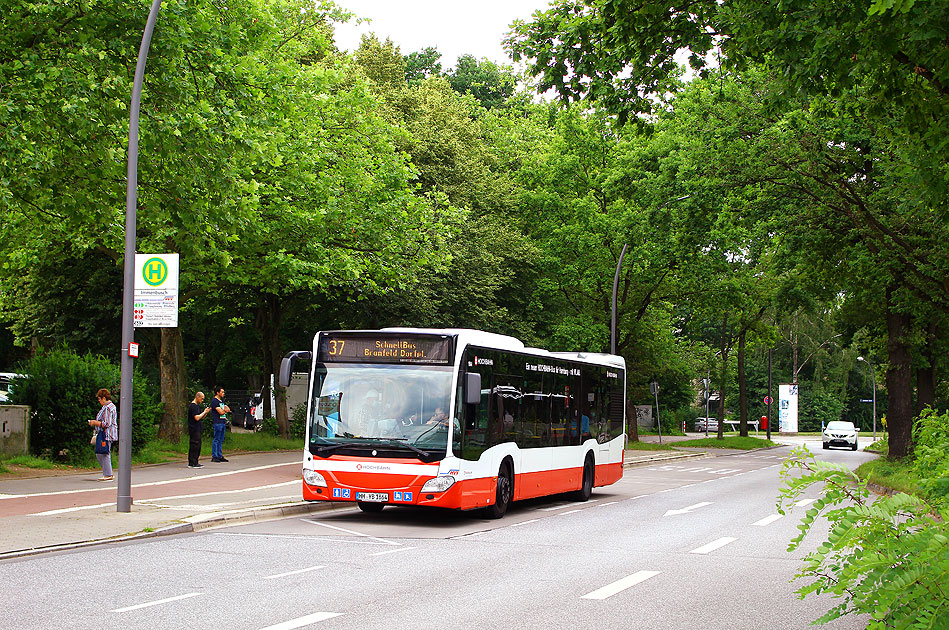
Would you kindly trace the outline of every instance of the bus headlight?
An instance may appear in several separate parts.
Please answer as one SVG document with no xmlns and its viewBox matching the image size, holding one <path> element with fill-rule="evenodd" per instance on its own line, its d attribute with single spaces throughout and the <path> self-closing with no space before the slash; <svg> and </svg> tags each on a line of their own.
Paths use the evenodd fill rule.
<svg viewBox="0 0 949 630">
<path fill-rule="evenodd" d="M 455 477 L 448 475 L 443 475 L 431 479 L 425 482 L 421 489 L 421 492 L 443 492 L 449 489 L 455 483 Z"/>
<path fill-rule="evenodd" d="M 327 487 L 327 484 L 323 475 L 313 470 L 307 469 L 303 469 L 303 477 L 304 481 L 307 485 L 321 487 Z"/>
</svg>

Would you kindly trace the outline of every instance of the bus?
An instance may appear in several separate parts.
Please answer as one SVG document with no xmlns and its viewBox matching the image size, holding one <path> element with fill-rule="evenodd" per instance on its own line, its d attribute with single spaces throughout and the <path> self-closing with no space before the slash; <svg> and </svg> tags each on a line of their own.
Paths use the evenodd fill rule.
<svg viewBox="0 0 949 630">
<path fill-rule="evenodd" d="M 554 352 L 528 347 L 513 337 L 467 329 L 386 328 L 379 330 L 318 332 L 311 351 L 292 351 L 281 362 L 280 384 L 286 388 L 296 362 L 310 361 L 302 492 L 304 500 L 354 502 L 363 512 L 379 512 L 387 505 L 433 506 L 465 511 L 476 510 L 488 518 L 502 518 L 512 501 L 565 493 L 580 501 L 588 500 L 593 489 L 621 480 L 626 436 L 625 361 L 621 356 L 594 353 Z"/>
</svg>

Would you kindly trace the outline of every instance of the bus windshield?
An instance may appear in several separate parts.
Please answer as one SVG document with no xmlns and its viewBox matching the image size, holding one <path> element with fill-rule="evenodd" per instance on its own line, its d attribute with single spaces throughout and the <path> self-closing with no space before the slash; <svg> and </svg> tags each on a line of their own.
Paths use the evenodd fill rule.
<svg viewBox="0 0 949 630">
<path fill-rule="evenodd" d="M 309 425 L 310 447 L 324 451 L 331 447 L 366 445 L 382 445 L 412 451 L 438 449 L 444 452 L 448 445 L 448 415 L 453 369 L 448 366 L 353 364 L 332 363 L 318 366 L 315 377 Z"/>
</svg>

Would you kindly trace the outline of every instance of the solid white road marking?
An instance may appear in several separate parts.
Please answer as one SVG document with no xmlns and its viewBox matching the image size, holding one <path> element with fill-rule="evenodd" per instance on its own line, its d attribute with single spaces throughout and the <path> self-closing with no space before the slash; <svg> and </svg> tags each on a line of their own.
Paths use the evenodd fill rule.
<svg viewBox="0 0 949 630">
<path fill-rule="evenodd" d="M 702 502 L 680 509 L 668 510 L 664 515 L 664 516 L 685 514 L 702 507 L 714 504 L 711 502 Z"/>
<path fill-rule="evenodd" d="M 196 592 L 154 601 L 117 609 L 110 611 L 116 613 L 126 612 L 180 600 L 181 600 L 201 595 L 203 594 Z"/>
<path fill-rule="evenodd" d="M 403 547 L 384 551 L 378 552 L 370 554 L 370 556 L 380 556 L 395 553 L 411 550 L 416 548 L 413 547 Z"/>
<path fill-rule="evenodd" d="M 153 486 L 158 486 L 192 481 L 198 479 L 205 479 L 238 474 L 286 466 L 300 466 L 299 462 L 265 465 L 223 472 L 204 474 L 161 481 L 133 484 L 131 489 Z M 115 493 L 115 488 L 106 486 L 86 489 L 69 490 L 11 495 L 7 494 L 0 495 L 0 500 L 7 499 L 76 494 L 91 492 L 111 491 Z M 299 479 L 289 483 L 300 483 Z"/>
<path fill-rule="evenodd" d="M 723 537 L 689 552 L 695 554 L 707 554 L 739 539 L 736 538 L 729 537 Z"/>
<path fill-rule="evenodd" d="M 635 573 L 594 591 L 582 596 L 583 599 L 603 600 L 646 580 L 658 575 L 660 571 L 651 571 L 643 570 Z"/>
<path fill-rule="evenodd" d="M 302 617 L 264 628 L 261 630 L 291 630 L 315 623 L 323 621 L 342 615 L 342 613 L 320 612 Z"/>
<path fill-rule="evenodd" d="M 348 533 L 355 536 L 364 537 L 382 542 L 386 544 L 401 546 L 401 543 L 396 542 L 377 537 L 332 525 L 311 519 L 300 519 L 309 523 Z"/>
<path fill-rule="evenodd" d="M 779 514 L 773 514 L 754 523 L 753 522 L 753 526 L 757 526 L 762 527 L 766 526 L 784 517 Z"/>
<path fill-rule="evenodd" d="M 274 575 L 264 577 L 263 579 L 275 579 L 308 572 L 325 568 L 325 565 L 319 565 L 315 566 Z"/>
</svg>

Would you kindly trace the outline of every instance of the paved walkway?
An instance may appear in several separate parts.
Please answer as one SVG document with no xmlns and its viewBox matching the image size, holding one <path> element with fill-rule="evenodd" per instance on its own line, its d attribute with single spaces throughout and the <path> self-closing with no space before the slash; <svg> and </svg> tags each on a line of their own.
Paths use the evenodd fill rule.
<svg viewBox="0 0 949 630">
<path fill-rule="evenodd" d="M 206 463 L 202 469 L 189 469 L 181 462 L 133 468 L 132 487 L 133 505 L 129 513 L 116 512 L 116 484 L 97 482 L 100 473 L 66 473 L 24 478 L 0 479 L 0 559 L 69 548 L 105 541 L 191 531 L 215 526 L 275 518 L 333 508 L 338 504 L 304 502 L 300 500 L 302 456 L 299 452 L 230 455 L 227 463 Z M 673 451 L 626 451 L 624 466 L 630 468 L 662 461 L 703 457 L 708 454 L 702 449 L 684 449 Z M 658 441 L 657 436 L 643 436 L 642 441 Z M 717 456 L 735 451 L 710 450 Z M 663 442 L 675 440 L 670 437 L 664 437 Z"/>
</svg>

